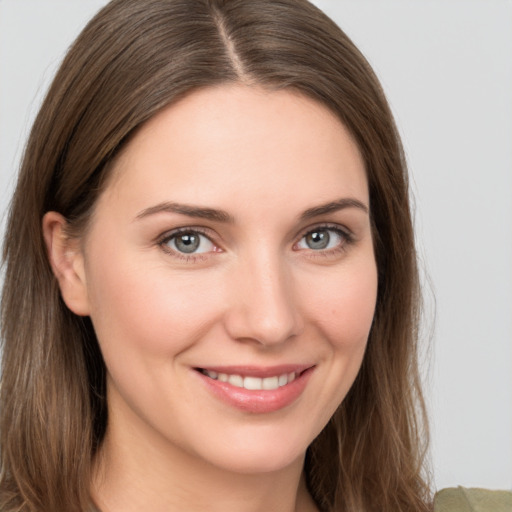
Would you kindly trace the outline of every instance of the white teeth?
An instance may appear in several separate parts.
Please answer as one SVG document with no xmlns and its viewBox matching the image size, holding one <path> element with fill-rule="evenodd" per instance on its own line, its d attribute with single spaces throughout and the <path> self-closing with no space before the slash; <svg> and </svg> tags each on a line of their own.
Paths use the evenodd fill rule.
<svg viewBox="0 0 512 512">
<path fill-rule="evenodd" d="M 278 379 L 278 387 L 286 385 L 288 382 L 288 375 L 286 374 L 282 375 L 280 375 Z"/>
<path fill-rule="evenodd" d="M 273 390 L 278 388 L 279 386 L 279 377 L 275 376 L 277 377 L 269 377 L 262 379 L 262 388 L 265 390 Z"/>
<path fill-rule="evenodd" d="M 244 379 L 239 375 L 230 375 L 228 378 L 228 383 L 236 387 L 243 387 L 243 383 Z"/>
<path fill-rule="evenodd" d="M 297 376 L 295 372 L 270 377 L 262 378 L 249 376 L 243 377 L 239 375 L 231 375 L 208 370 L 203 370 L 204 374 L 213 379 L 228 383 L 236 387 L 244 388 L 248 390 L 274 390 L 293 382 Z"/>
<path fill-rule="evenodd" d="M 262 388 L 262 380 L 261 378 L 253 377 L 245 377 L 243 381 L 243 386 L 245 389 L 252 390 L 261 390 Z"/>
</svg>

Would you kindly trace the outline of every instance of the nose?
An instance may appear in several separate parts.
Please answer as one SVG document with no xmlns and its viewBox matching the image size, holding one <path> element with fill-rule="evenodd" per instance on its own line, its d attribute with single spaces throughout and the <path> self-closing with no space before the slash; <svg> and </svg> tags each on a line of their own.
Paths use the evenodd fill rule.
<svg viewBox="0 0 512 512">
<path fill-rule="evenodd" d="M 239 264 L 229 279 L 230 294 L 229 308 L 226 314 L 225 321 L 226 329 L 232 338 L 241 341 L 251 340 L 263 346 L 276 346 L 301 333 L 303 329 L 303 319 L 297 306 L 297 299 L 294 289 L 292 275 L 286 264 L 277 257 L 253 258 L 243 264 Z"/>
</svg>

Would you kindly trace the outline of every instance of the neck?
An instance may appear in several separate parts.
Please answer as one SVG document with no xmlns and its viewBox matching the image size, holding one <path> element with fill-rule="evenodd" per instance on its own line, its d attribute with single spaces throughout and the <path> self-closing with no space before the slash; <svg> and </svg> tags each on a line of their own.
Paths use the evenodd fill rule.
<svg viewBox="0 0 512 512">
<path fill-rule="evenodd" d="M 264 473 L 239 473 L 215 466 L 161 439 L 151 436 L 119 429 L 111 423 L 101 449 L 96 459 L 93 486 L 93 497 L 101 512 L 126 512 L 148 510 L 155 512 L 195 511 L 226 512 L 261 512 L 271 510 L 275 512 L 312 512 L 317 510 L 307 490 L 303 476 L 303 457 L 278 470 Z"/>
</svg>

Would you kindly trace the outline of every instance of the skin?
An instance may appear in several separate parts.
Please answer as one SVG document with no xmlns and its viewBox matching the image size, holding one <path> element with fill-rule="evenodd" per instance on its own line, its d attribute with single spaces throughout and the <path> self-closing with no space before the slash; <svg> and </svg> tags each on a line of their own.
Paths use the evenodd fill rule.
<svg viewBox="0 0 512 512">
<path fill-rule="evenodd" d="M 110 181 L 97 203 L 88 230 L 79 241 L 65 237 L 65 220 L 55 211 L 44 216 L 43 227 L 52 265 L 66 303 L 74 313 L 91 316 L 107 368 L 109 426 L 96 466 L 93 493 L 103 512 L 129 511 L 304 511 L 317 510 L 306 490 L 302 474 L 305 450 L 326 424 L 349 390 L 361 365 L 374 312 L 377 289 L 377 277 L 369 215 L 368 188 L 363 160 L 349 132 L 327 108 L 290 90 L 271 92 L 243 85 L 226 85 L 195 92 L 159 113 L 141 129 L 117 160 Z M 214 396 L 196 369 L 228 365 L 274 366 L 282 364 L 304 364 L 313 368 L 303 391 L 293 402 L 274 412 L 256 413 L 242 410 Z M 178 228 L 201 231 L 199 254 L 180 254 L 173 231 Z M 171 202 L 224 211 L 228 219 L 196 217 L 188 212 L 162 211 L 162 204 Z M 316 230 L 330 237 L 328 248 L 311 247 L 309 233 Z M 312 209 L 332 202 L 339 206 L 321 211 Z"/>
</svg>

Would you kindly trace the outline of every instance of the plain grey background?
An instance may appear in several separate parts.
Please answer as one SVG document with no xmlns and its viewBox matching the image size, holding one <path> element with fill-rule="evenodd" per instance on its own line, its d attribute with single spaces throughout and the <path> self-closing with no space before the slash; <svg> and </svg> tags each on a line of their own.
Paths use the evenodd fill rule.
<svg viewBox="0 0 512 512">
<path fill-rule="evenodd" d="M 436 487 L 459 485 L 512 489 L 512 1 L 504 0 L 316 0 L 316 4 L 326 11 L 363 51 L 381 79 L 400 128 L 407 153 L 416 208 L 416 228 L 425 285 L 425 308 L 424 339 L 432 338 L 432 351 L 425 350 L 423 365 L 427 399 L 431 415 L 433 465 Z M 68 45 L 105 0 L 0 0 L 0 214 L 4 217 L 26 135 L 47 86 Z"/>
</svg>

